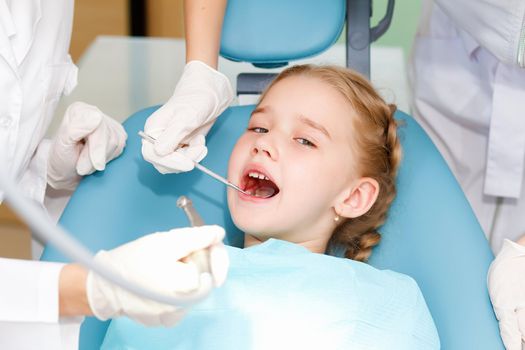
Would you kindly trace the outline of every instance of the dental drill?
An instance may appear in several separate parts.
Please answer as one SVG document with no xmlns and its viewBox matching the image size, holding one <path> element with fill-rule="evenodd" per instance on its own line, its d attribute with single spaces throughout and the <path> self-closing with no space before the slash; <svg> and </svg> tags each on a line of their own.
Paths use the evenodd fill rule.
<svg viewBox="0 0 525 350">
<path fill-rule="evenodd" d="M 39 238 L 52 244 L 66 256 L 72 260 L 80 263 L 102 277 L 127 290 L 137 295 L 154 301 L 179 307 L 187 307 L 199 302 L 208 296 L 213 287 L 213 281 L 210 273 L 201 273 L 198 290 L 190 292 L 179 292 L 173 291 L 170 295 L 166 295 L 140 285 L 124 278 L 111 269 L 94 260 L 92 253 L 62 228 L 54 224 L 41 207 L 23 196 L 17 184 L 10 178 L 3 168 L 0 172 L 0 192 L 3 191 L 5 200 Z"/>
<path fill-rule="evenodd" d="M 210 253 L 209 249 L 202 249 L 194 252 L 189 255 L 182 260 L 185 262 L 193 263 L 197 268 L 200 274 L 208 274 L 213 279 Z M 177 201 L 177 206 L 182 209 L 183 209 L 192 227 L 201 226 L 205 225 L 202 219 L 194 208 L 191 200 L 185 196 L 180 196 Z"/>
</svg>

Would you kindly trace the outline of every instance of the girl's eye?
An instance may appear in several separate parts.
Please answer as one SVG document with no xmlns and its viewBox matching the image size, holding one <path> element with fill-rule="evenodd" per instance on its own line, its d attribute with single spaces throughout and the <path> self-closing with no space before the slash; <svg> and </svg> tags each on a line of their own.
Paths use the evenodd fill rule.
<svg viewBox="0 0 525 350">
<path fill-rule="evenodd" d="M 247 129 L 250 131 L 252 131 L 256 133 L 267 133 L 268 131 L 267 129 L 259 127 L 254 127 Z"/>
<path fill-rule="evenodd" d="M 308 140 L 304 138 L 296 138 L 296 141 L 303 145 L 310 147 L 311 147 L 315 148 L 316 146 L 315 144 Z"/>
</svg>

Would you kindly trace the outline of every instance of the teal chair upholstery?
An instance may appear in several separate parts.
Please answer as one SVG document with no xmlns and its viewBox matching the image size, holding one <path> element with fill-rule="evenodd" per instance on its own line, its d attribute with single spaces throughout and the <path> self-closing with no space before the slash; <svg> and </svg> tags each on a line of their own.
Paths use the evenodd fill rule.
<svg viewBox="0 0 525 350">
<path fill-rule="evenodd" d="M 399 111 L 396 116 L 406 124 L 400 130 L 404 156 L 398 180 L 399 192 L 390 211 L 389 218 L 382 229 L 382 242 L 373 252 L 370 263 L 378 268 L 395 270 L 412 276 L 419 284 L 435 322 L 444 349 L 502 349 L 497 325 L 486 290 L 486 273 L 493 256 L 479 225 L 460 188 L 439 153 L 424 132 L 411 117 Z M 243 235 L 232 223 L 227 207 L 225 186 L 196 170 L 182 174 L 162 175 L 141 157 L 141 141 L 136 133 L 143 128 L 145 120 L 157 107 L 153 107 L 141 111 L 130 117 L 124 124 L 129 137 L 125 151 L 120 157 L 109 164 L 104 172 L 99 172 L 85 178 L 78 187 L 59 222 L 94 252 L 100 249 L 110 249 L 148 233 L 189 225 L 186 217 L 175 204 L 180 194 L 190 197 L 206 223 L 222 225 L 227 231 L 227 244 L 242 247 Z M 244 131 L 253 106 L 230 107 L 218 120 L 208 135 L 209 153 L 202 163 L 221 174 L 226 175 L 228 157 L 237 139 Z M 107 324 L 89 317 L 81 329 L 81 349 L 96 349 L 103 339 Z M 66 261 L 62 254 L 51 246 L 46 248 L 43 259 L 55 261 Z"/>
<path fill-rule="evenodd" d="M 382 229 L 382 241 L 373 253 L 369 263 L 379 268 L 393 270 L 410 275 L 418 282 L 436 324 L 443 349 L 473 349 L 486 350 L 503 349 L 496 319 L 492 310 L 486 287 L 486 273 L 493 256 L 481 229 L 463 193 L 439 153 L 423 130 L 410 116 L 398 111 L 396 117 L 405 123 L 400 132 L 404 155 L 398 180 L 398 195 L 390 211 L 388 220 Z M 129 137 L 123 154 L 107 166 L 105 171 L 96 173 L 83 179 L 60 219 L 60 223 L 91 250 L 109 249 L 148 233 L 189 225 L 186 218 L 175 203 L 180 194 L 190 197 L 206 223 L 222 225 L 227 231 L 226 243 L 242 247 L 242 234 L 234 227 L 228 212 L 224 186 L 196 170 L 184 174 L 161 175 L 141 157 L 139 131 L 143 129 L 145 119 L 158 107 L 150 107 L 134 114 L 124 124 Z M 225 19 L 221 51 L 224 56 L 236 60 L 247 60 L 269 65 L 286 60 L 310 56 L 331 45 L 342 27 L 345 0 L 324 1 L 280 0 L 230 0 Z M 214 125 L 207 138 L 209 153 L 202 163 L 222 175 L 226 174 L 228 157 L 238 136 L 244 131 L 253 106 L 228 108 Z M 108 324 L 88 317 L 81 328 L 81 349 L 99 348 Z M 48 246 L 44 253 L 43 260 L 67 261 L 54 247 Z M 311 36 L 319 28 L 324 28 L 322 37 Z M 275 7 L 272 13 L 262 11 L 270 5 Z M 300 28 L 302 35 L 294 31 L 288 32 L 288 28 Z M 270 48 L 274 43 L 279 49 Z"/>
</svg>

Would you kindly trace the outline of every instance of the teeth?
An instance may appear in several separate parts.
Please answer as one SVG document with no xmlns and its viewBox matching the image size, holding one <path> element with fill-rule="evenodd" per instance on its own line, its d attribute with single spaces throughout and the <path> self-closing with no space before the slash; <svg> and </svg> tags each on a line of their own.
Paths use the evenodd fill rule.
<svg viewBox="0 0 525 350">
<path fill-rule="evenodd" d="M 269 178 L 262 174 L 257 172 L 250 172 L 248 175 L 249 177 L 256 178 L 260 179 L 269 180 Z"/>
</svg>

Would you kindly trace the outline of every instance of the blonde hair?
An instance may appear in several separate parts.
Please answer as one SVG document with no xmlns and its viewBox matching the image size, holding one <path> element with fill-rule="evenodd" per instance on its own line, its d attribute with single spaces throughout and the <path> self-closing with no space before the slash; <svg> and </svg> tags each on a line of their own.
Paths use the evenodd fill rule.
<svg viewBox="0 0 525 350">
<path fill-rule="evenodd" d="M 398 124 L 394 118 L 396 106 L 385 102 L 370 84 L 367 79 L 352 70 L 335 66 L 295 65 L 285 70 L 274 79 L 261 96 L 260 101 L 262 101 L 267 91 L 278 82 L 292 76 L 308 76 L 320 79 L 337 90 L 351 105 L 357 116 L 352 121 L 355 132 L 354 139 L 357 149 L 357 170 L 360 177 L 369 177 L 375 179 L 379 185 L 379 191 L 377 199 L 369 211 L 359 217 L 345 219 L 340 222 L 332 233 L 329 246 L 345 248 L 345 257 L 353 260 L 366 261 L 370 255 L 373 247 L 379 243 L 381 237 L 378 228 L 385 222 L 388 210 L 396 194 L 396 187 L 395 182 L 402 155 L 401 147 L 397 133 Z"/>
</svg>

